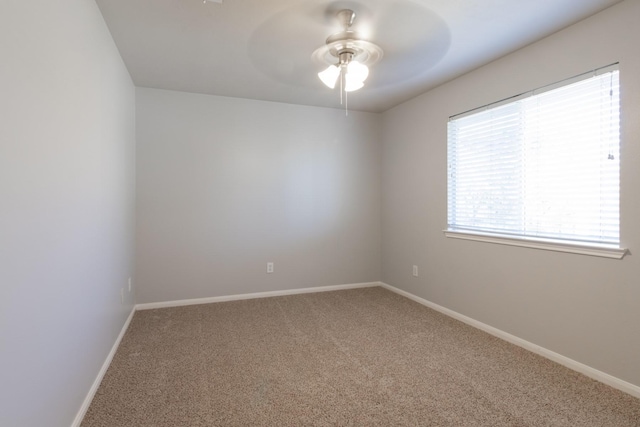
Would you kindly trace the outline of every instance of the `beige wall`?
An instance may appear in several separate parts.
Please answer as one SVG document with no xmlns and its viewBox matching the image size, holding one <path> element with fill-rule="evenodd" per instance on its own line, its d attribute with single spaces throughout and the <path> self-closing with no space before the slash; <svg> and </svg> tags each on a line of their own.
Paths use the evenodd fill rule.
<svg viewBox="0 0 640 427">
<path fill-rule="evenodd" d="M 144 303 L 374 281 L 380 279 L 380 115 L 351 112 L 348 117 L 340 110 L 137 88 L 137 276 L 139 302 Z M 275 273 L 266 275 L 266 262 L 275 262 Z"/>
<path fill-rule="evenodd" d="M 134 87 L 96 4 L 85 0 L 65 0 L 34 2 L 3 0 L 0 7 L 0 425 L 27 427 L 68 427 L 73 421 L 133 306 L 134 298 L 126 289 L 123 305 L 119 293 L 133 272 L 135 131 Z"/>
<path fill-rule="evenodd" d="M 448 83 L 385 113 L 383 117 L 382 227 L 383 255 L 383 280 L 387 283 L 639 386 L 640 383 L 640 260 L 636 254 L 640 247 L 640 59 L 638 52 L 640 1 L 628 0 L 597 15 Z M 446 133 L 448 116 L 619 61 L 622 92 L 621 241 L 633 253 L 623 261 L 445 238 L 442 231 L 447 225 Z M 420 277 L 412 278 L 412 264 L 420 266 Z"/>
</svg>

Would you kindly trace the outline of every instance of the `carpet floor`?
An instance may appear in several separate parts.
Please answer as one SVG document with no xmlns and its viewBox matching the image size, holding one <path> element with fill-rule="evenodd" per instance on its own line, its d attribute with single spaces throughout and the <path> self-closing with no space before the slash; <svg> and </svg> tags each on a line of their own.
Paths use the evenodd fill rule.
<svg viewBox="0 0 640 427">
<path fill-rule="evenodd" d="M 175 426 L 613 426 L 640 426 L 640 400 L 379 287 L 350 290 L 208 304 L 136 312 L 131 323 L 83 421 L 82 427 Z"/>
</svg>

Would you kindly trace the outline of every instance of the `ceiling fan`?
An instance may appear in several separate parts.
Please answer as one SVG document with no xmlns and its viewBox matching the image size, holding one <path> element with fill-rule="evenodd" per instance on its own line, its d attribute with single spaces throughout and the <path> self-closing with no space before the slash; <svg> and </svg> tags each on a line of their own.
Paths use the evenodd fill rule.
<svg viewBox="0 0 640 427">
<path fill-rule="evenodd" d="M 326 59 L 336 62 L 318 74 L 321 81 L 328 87 L 333 89 L 339 80 L 343 91 L 350 92 L 362 88 L 369 74 L 369 67 L 379 61 L 383 55 L 382 49 L 374 43 L 365 40 L 355 31 L 351 29 L 356 17 L 355 11 L 348 9 L 344 9 L 337 12 L 337 17 L 344 29 L 337 33 L 331 35 L 327 38 L 325 46 L 321 50 L 320 55 Z M 326 53 L 331 54 L 328 58 Z"/>
<path fill-rule="evenodd" d="M 339 90 L 343 107 L 349 94 L 349 108 L 354 94 L 358 99 L 353 104 L 360 109 L 367 109 L 366 101 L 382 96 L 397 97 L 402 95 L 402 87 L 405 82 L 425 73 L 442 58 L 449 45 L 449 33 L 446 24 L 422 2 L 411 0 L 310 0 L 298 1 L 267 18 L 253 31 L 247 45 L 248 53 L 254 67 L 285 90 L 295 87 L 301 99 L 326 99 L 325 105 L 335 105 L 330 99 L 333 91 Z"/>
</svg>

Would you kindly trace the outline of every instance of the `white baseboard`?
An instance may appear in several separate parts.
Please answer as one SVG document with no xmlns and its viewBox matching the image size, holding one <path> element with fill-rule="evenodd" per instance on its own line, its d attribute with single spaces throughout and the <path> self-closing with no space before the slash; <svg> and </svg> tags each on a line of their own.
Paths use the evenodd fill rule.
<svg viewBox="0 0 640 427">
<path fill-rule="evenodd" d="M 202 304 L 262 298 L 291 295 L 343 290 L 381 286 L 381 282 L 369 282 L 367 283 L 362 283 L 316 287 L 286 290 L 280 291 L 273 291 L 225 296 L 180 300 L 161 302 L 137 304 L 135 310 L 144 310 Z"/>
<path fill-rule="evenodd" d="M 84 401 L 73 422 L 71 427 L 80 427 L 83 419 L 88 409 L 113 358 L 126 331 L 136 311 L 135 307 L 133 307 L 128 317 L 105 360 Z"/>
<path fill-rule="evenodd" d="M 564 356 L 515 336 L 444 307 L 390 285 L 381 282 L 380 286 L 405 297 L 478 329 L 551 360 L 564 366 L 640 399 L 640 387 L 603 372 Z"/>
</svg>

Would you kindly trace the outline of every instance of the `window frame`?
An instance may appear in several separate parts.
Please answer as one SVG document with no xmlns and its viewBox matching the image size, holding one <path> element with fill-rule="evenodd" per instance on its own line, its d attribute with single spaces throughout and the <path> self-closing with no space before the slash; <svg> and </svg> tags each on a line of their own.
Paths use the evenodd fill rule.
<svg viewBox="0 0 640 427">
<path fill-rule="evenodd" d="M 530 248 L 578 254 L 616 259 L 621 259 L 628 254 L 628 249 L 622 247 L 621 240 L 619 245 L 612 244 L 584 242 L 560 239 L 537 237 L 513 234 L 502 234 L 498 232 L 488 232 L 473 230 L 466 230 L 453 227 L 449 224 L 450 217 L 449 206 L 449 188 L 451 184 L 447 177 L 447 228 L 443 231 L 446 237 L 450 238 L 481 242 Z M 615 63 L 565 80 L 493 103 L 458 114 L 449 117 L 449 121 L 497 107 L 513 103 L 530 96 L 567 86 L 578 81 L 614 70 L 619 70 L 619 64 Z M 447 141 L 448 148 L 451 143 L 448 136 Z M 618 222 L 622 216 L 618 210 Z M 447 159 L 448 164 L 451 159 Z"/>
</svg>

